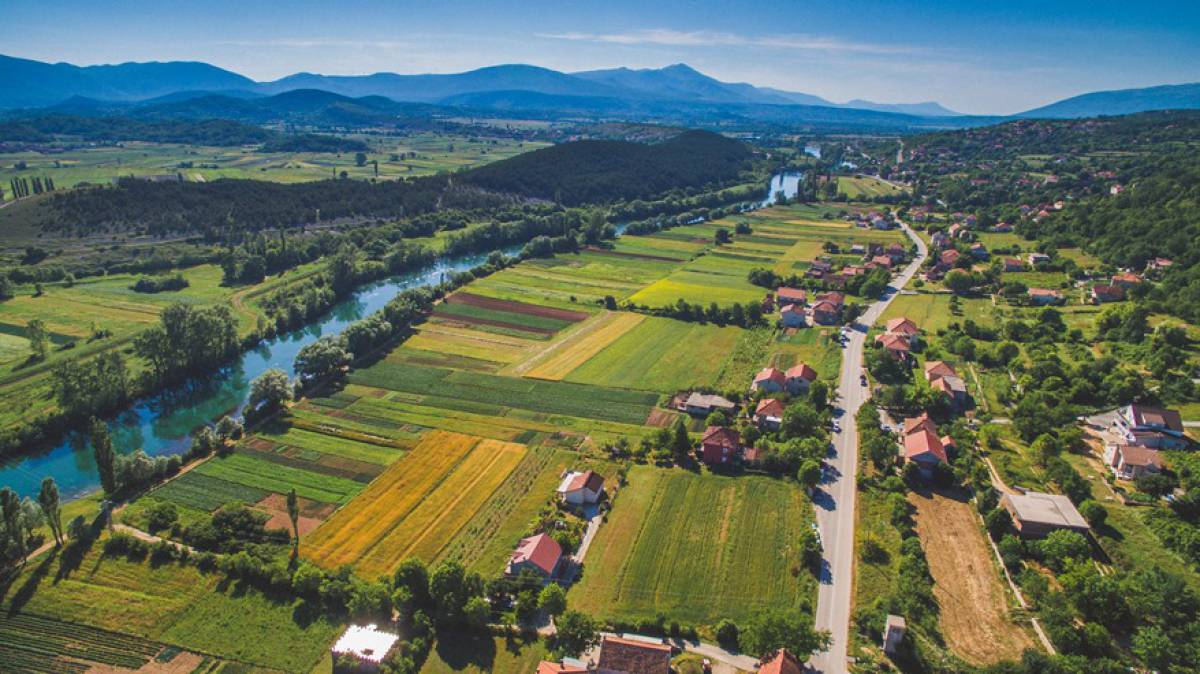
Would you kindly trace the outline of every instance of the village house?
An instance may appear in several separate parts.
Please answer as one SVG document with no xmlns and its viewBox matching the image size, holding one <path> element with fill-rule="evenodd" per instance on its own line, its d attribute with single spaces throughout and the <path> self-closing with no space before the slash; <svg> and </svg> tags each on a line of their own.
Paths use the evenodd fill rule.
<svg viewBox="0 0 1200 674">
<path fill-rule="evenodd" d="M 775 296 L 780 305 L 797 304 L 803 306 L 807 300 L 807 292 L 803 289 L 797 289 L 783 286 L 779 286 L 776 291 Z"/>
<path fill-rule="evenodd" d="M 541 661 L 538 666 L 535 674 L 589 674 L 589 670 L 586 664 L 581 661 L 570 658 L 564 658 L 563 662 L 559 663 L 548 661 Z"/>
<path fill-rule="evenodd" d="M 1007 257 L 1003 261 L 1003 270 L 1006 272 L 1021 272 L 1024 268 L 1024 264 L 1019 258 Z"/>
<path fill-rule="evenodd" d="M 959 223 L 955 223 L 950 226 L 947 231 L 948 235 L 952 238 L 962 238 L 966 232 L 965 227 Z"/>
<path fill-rule="evenodd" d="M 1159 257 L 1147 262 L 1146 269 L 1147 272 L 1164 271 L 1172 266 L 1173 262 L 1168 259 Z"/>
<path fill-rule="evenodd" d="M 773 367 L 768 367 L 759 371 L 754 378 L 751 388 L 752 391 L 768 394 L 773 393 L 779 393 L 785 390 L 786 378 L 783 372 Z"/>
<path fill-rule="evenodd" d="M 1078 511 L 1066 495 L 1049 494 L 1031 491 L 1023 494 L 1005 493 L 1001 499 L 1001 505 L 1011 514 L 1015 528 L 1022 537 L 1041 538 L 1056 530 L 1064 529 L 1076 531 L 1085 535 L 1090 531 L 1087 522 Z"/>
<path fill-rule="evenodd" d="M 557 490 L 558 497 L 564 504 L 581 506 L 596 504 L 604 494 L 604 478 L 592 470 L 582 471 L 576 471 L 566 472 Z"/>
<path fill-rule="evenodd" d="M 904 432 L 902 440 L 903 456 L 906 463 L 914 463 L 923 477 L 928 478 L 932 477 L 936 466 L 947 463 L 948 459 L 944 444 L 938 436 L 936 426 L 929 417 L 927 413 L 923 413 L 920 417 L 904 419 Z"/>
<path fill-rule="evenodd" d="M 987 260 L 990 256 L 990 255 L 983 243 L 976 242 L 970 246 L 970 254 L 975 258 L 981 260 Z"/>
<path fill-rule="evenodd" d="M 903 245 L 896 243 L 892 243 L 887 248 L 886 253 L 892 261 L 893 265 L 903 262 L 906 256 L 906 251 Z"/>
<path fill-rule="evenodd" d="M 1028 288 L 1027 294 L 1032 303 L 1039 305 L 1048 305 L 1061 303 L 1063 299 L 1062 293 L 1056 290 L 1041 288 Z"/>
<path fill-rule="evenodd" d="M 811 276 L 815 272 L 818 277 L 822 274 L 832 272 L 832 266 L 829 262 L 821 260 L 815 260 L 809 264 L 808 272 Z"/>
<path fill-rule="evenodd" d="M 359 671 L 372 672 L 379 671 L 382 661 L 399 640 L 399 635 L 379 630 L 375 623 L 366 626 L 350 625 L 331 648 L 332 659 L 336 662 L 340 659 L 351 659 L 357 661 Z"/>
<path fill-rule="evenodd" d="M 805 363 L 801 362 L 788 369 L 785 374 L 785 387 L 790 394 L 795 395 L 802 393 L 807 392 L 813 382 L 817 379 L 818 375 L 814 369 Z"/>
<path fill-rule="evenodd" d="M 1112 284 L 1127 290 L 1142 283 L 1141 277 L 1131 272 L 1120 272 L 1111 277 Z"/>
<path fill-rule="evenodd" d="M 1010 223 L 1002 222 L 991 227 L 990 231 L 994 233 L 1010 233 L 1013 231 L 1013 227 Z"/>
<path fill-rule="evenodd" d="M 517 576 L 526 570 L 531 571 L 545 579 L 551 579 L 557 574 L 562 558 L 562 549 L 554 539 L 545 533 L 541 533 L 520 540 L 507 565 L 505 573 L 510 576 Z"/>
<path fill-rule="evenodd" d="M 928 361 L 924 368 L 924 377 L 934 390 L 938 390 L 947 396 L 952 406 L 959 410 L 967 405 L 969 398 L 964 380 L 960 378 L 952 366 L 943 361 Z"/>
<path fill-rule="evenodd" d="M 1049 255 L 1043 253 L 1033 252 L 1028 255 L 1027 258 L 1028 264 L 1035 267 L 1040 264 L 1048 264 L 1051 260 Z"/>
<path fill-rule="evenodd" d="M 737 407 L 734 403 L 721 396 L 696 392 L 691 392 L 683 404 L 683 410 L 689 414 L 697 416 L 706 416 L 715 411 L 732 414 Z"/>
<path fill-rule="evenodd" d="M 902 335 L 910 338 L 919 335 L 920 331 L 919 327 L 910 319 L 906 317 L 898 317 L 888 321 L 885 325 L 885 331 L 888 333 Z"/>
<path fill-rule="evenodd" d="M 839 307 L 835 304 L 826 300 L 822 300 L 815 303 L 811 308 L 813 322 L 820 325 L 835 325 L 839 322 L 840 316 L 840 312 Z"/>
<path fill-rule="evenodd" d="M 701 442 L 701 454 L 703 462 L 710 466 L 729 464 L 735 460 L 740 451 L 740 436 L 735 429 L 719 426 L 709 426 L 704 432 Z"/>
<path fill-rule="evenodd" d="M 884 349 L 896 360 L 902 362 L 908 362 L 910 357 L 911 347 L 908 338 L 902 335 L 886 333 L 877 336 L 875 342 Z"/>
<path fill-rule="evenodd" d="M 943 231 L 940 230 L 931 235 L 931 244 L 936 248 L 944 248 L 950 245 L 950 237 Z"/>
<path fill-rule="evenodd" d="M 802 305 L 798 304 L 786 304 L 779 311 L 781 325 L 786 328 L 800 328 L 806 326 L 806 312 Z"/>
<path fill-rule="evenodd" d="M 1124 188 L 1120 183 L 1112 185 L 1109 191 L 1111 196 L 1115 196 L 1119 195 L 1124 192 Z"/>
<path fill-rule="evenodd" d="M 1163 469 L 1164 463 L 1158 450 L 1143 446 L 1120 444 L 1112 444 L 1105 447 L 1105 456 L 1106 464 L 1118 478 L 1129 480 L 1135 480 L 1143 475 L 1150 473 L 1158 473 Z"/>
<path fill-rule="evenodd" d="M 633 638 L 629 635 L 620 637 L 605 635 L 601 640 L 597 662 L 597 674 L 670 674 L 671 668 L 672 647 L 663 643 L 658 639 L 642 638 Z"/>
<path fill-rule="evenodd" d="M 866 247 L 862 244 L 853 244 L 850 249 L 851 254 L 862 255 L 866 255 Z"/>
<path fill-rule="evenodd" d="M 757 674 L 801 674 L 805 671 L 805 667 L 795 656 L 785 649 L 780 649 L 771 656 L 764 659 L 763 663 L 759 668 Z"/>
<path fill-rule="evenodd" d="M 1125 295 L 1122 287 L 1115 285 L 1096 285 L 1091 288 L 1090 293 L 1092 301 L 1097 304 L 1119 301 L 1123 300 Z"/>
<path fill-rule="evenodd" d="M 772 398 L 763 398 L 757 405 L 752 418 L 755 424 L 760 430 L 769 431 L 777 431 L 780 427 L 785 409 L 784 405 L 780 400 Z"/>
<path fill-rule="evenodd" d="M 1191 441 L 1185 433 L 1180 413 L 1176 410 L 1150 407 L 1138 404 L 1130 404 L 1118 410 L 1113 423 L 1114 432 L 1125 444 L 1136 445 L 1158 449 L 1186 449 Z"/>
<path fill-rule="evenodd" d="M 949 249 L 942 252 L 939 257 L 939 261 L 944 267 L 949 268 L 954 267 L 962 255 L 957 249 Z"/>
<path fill-rule="evenodd" d="M 871 258 L 871 263 L 886 269 L 890 269 L 893 265 L 893 259 L 887 255 L 879 255 Z"/>
</svg>

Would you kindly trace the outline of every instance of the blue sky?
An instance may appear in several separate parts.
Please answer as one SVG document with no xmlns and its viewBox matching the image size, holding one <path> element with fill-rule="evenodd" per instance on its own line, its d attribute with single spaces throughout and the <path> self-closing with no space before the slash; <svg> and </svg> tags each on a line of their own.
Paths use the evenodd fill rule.
<svg viewBox="0 0 1200 674">
<path fill-rule="evenodd" d="M 1087 91 L 1200 81 L 1200 2 L 951 1 L 810 2 L 806 0 L 747 1 L 693 0 L 480 2 L 475 0 L 366 2 L 359 0 L 275 3 L 220 0 L 142 2 L 93 0 L 7 1 L 0 28 L 0 53 L 41 60 L 88 64 L 154 60 L 202 60 L 264 81 L 302 70 L 330 74 L 453 72 L 500 63 L 529 63 L 567 71 L 620 66 L 659 67 L 682 61 L 717 78 L 816 94 L 838 102 L 853 98 L 892 102 L 935 100 L 959 111 L 984 114 L 1014 112 Z"/>
</svg>

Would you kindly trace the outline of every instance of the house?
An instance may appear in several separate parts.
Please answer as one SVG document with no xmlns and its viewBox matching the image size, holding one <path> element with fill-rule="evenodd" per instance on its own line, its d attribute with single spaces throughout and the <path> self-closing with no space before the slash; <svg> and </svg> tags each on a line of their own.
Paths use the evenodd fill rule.
<svg viewBox="0 0 1200 674">
<path fill-rule="evenodd" d="M 740 450 L 740 438 L 738 433 L 735 429 L 719 426 L 709 426 L 704 432 L 701 443 L 702 460 L 709 466 L 730 464 L 737 456 Z"/>
<path fill-rule="evenodd" d="M 510 576 L 520 575 L 524 570 L 529 570 L 546 579 L 553 578 L 558 570 L 562 557 L 562 549 L 556 541 L 544 532 L 520 540 L 516 549 L 512 554 L 506 568 L 506 574 Z"/>
<path fill-rule="evenodd" d="M 952 406 L 959 410 L 965 407 L 969 399 L 969 395 L 964 380 L 958 376 L 953 367 L 943 361 L 928 361 L 923 369 L 926 381 L 930 383 L 931 387 L 947 396 Z"/>
<path fill-rule="evenodd" d="M 910 337 L 918 335 L 920 331 L 919 327 L 912 320 L 905 317 L 899 317 L 888 321 L 885 325 L 885 332 Z"/>
<path fill-rule="evenodd" d="M 547 661 L 541 661 L 538 666 L 535 674 L 590 674 L 587 665 L 581 661 L 570 658 L 565 658 L 563 662 L 559 663 Z"/>
<path fill-rule="evenodd" d="M 780 321 L 783 327 L 788 328 L 796 328 L 805 327 L 806 323 L 806 313 L 802 305 L 798 304 L 786 304 L 780 310 Z"/>
<path fill-rule="evenodd" d="M 1146 268 L 1147 272 L 1154 271 L 1164 271 L 1172 266 L 1173 262 L 1169 259 L 1159 257 L 1147 262 Z"/>
<path fill-rule="evenodd" d="M 892 225 L 890 221 L 882 217 L 876 217 L 871 220 L 872 228 L 878 230 L 885 231 L 891 229 Z"/>
<path fill-rule="evenodd" d="M 782 286 L 777 289 L 775 296 L 780 305 L 795 304 L 803 306 L 807 300 L 807 292 L 803 289 L 796 289 Z"/>
<path fill-rule="evenodd" d="M 886 619 L 883 637 L 883 646 L 884 652 L 890 655 L 894 655 L 897 651 L 904 638 L 906 631 L 906 622 L 903 616 L 889 614 Z"/>
<path fill-rule="evenodd" d="M 817 379 L 818 375 L 814 369 L 805 363 L 801 362 L 788 369 L 785 374 L 785 387 L 790 394 L 795 395 L 808 391 L 811 384 Z"/>
<path fill-rule="evenodd" d="M 1119 286 L 1125 289 L 1129 289 L 1142 283 L 1142 278 L 1136 274 L 1129 272 L 1123 272 L 1112 275 L 1111 280 L 1113 285 Z"/>
<path fill-rule="evenodd" d="M 378 671 L 383 660 L 399 640 L 399 635 L 379 630 L 374 623 L 366 626 L 350 625 L 333 646 L 331 650 L 332 657 L 336 661 L 340 658 L 350 658 L 358 661 L 360 671 Z"/>
<path fill-rule="evenodd" d="M 951 365 L 943 361 L 938 360 L 934 361 L 927 361 L 924 367 L 924 374 L 926 381 L 932 384 L 936 379 L 948 376 L 957 376 L 957 373 Z"/>
<path fill-rule="evenodd" d="M 862 255 L 866 254 L 866 248 L 861 244 L 853 244 L 850 249 L 851 254 Z"/>
<path fill-rule="evenodd" d="M 1106 463 L 1117 477 L 1126 480 L 1134 480 L 1148 473 L 1158 473 L 1163 469 L 1164 463 L 1158 450 L 1142 446 L 1121 444 L 1106 445 L 1105 454 Z"/>
<path fill-rule="evenodd" d="M 1131 404 L 1118 410 L 1113 423 L 1113 431 L 1127 444 L 1136 445 L 1159 449 L 1184 449 L 1189 446 L 1190 440 L 1184 431 L 1180 414 L 1177 410 L 1157 408 L 1136 404 Z"/>
<path fill-rule="evenodd" d="M 893 260 L 893 264 L 903 261 L 906 256 L 906 251 L 903 245 L 896 243 L 892 243 L 887 247 L 886 254 Z"/>
<path fill-rule="evenodd" d="M 845 303 L 845 294 L 837 291 L 832 291 L 830 292 L 822 293 L 816 297 L 817 301 L 824 301 L 829 302 L 835 305 L 839 311 Z"/>
<path fill-rule="evenodd" d="M 1006 257 L 1003 261 L 1003 271 L 1008 272 L 1021 272 L 1024 268 L 1024 264 L 1019 258 Z"/>
<path fill-rule="evenodd" d="M 1121 286 L 1113 285 L 1096 285 L 1091 288 L 1090 294 L 1093 302 L 1097 304 L 1124 300 L 1124 290 Z"/>
<path fill-rule="evenodd" d="M 581 472 L 577 471 L 566 472 L 556 492 L 561 501 L 570 505 L 588 505 L 597 503 L 604 493 L 604 477 L 591 470 Z"/>
<path fill-rule="evenodd" d="M 601 640 L 597 664 L 597 674 L 670 674 L 673 648 L 656 639 L 621 637 L 605 635 Z"/>
<path fill-rule="evenodd" d="M 975 258 L 981 260 L 987 260 L 990 256 L 990 254 L 982 243 L 976 242 L 970 246 L 970 254 Z"/>
<path fill-rule="evenodd" d="M 766 393 L 781 393 L 785 388 L 786 382 L 786 378 L 783 372 L 773 367 L 768 367 L 759 371 L 752 382 L 751 391 Z"/>
<path fill-rule="evenodd" d="M 1063 296 L 1061 292 L 1052 289 L 1038 288 L 1028 288 L 1027 295 L 1034 304 L 1043 305 L 1057 304 L 1063 301 Z"/>
<path fill-rule="evenodd" d="M 1119 195 L 1124 192 L 1124 188 L 1120 183 L 1112 185 L 1109 191 L 1111 196 L 1115 196 Z"/>
<path fill-rule="evenodd" d="M 887 255 L 879 255 L 871 258 L 871 263 L 886 269 L 890 269 L 893 265 L 893 258 Z"/>
<path fill-rule="evenodd" d="M 895 359 L 906 363 L 910 356 L 911 348 L 908 338 L 902 335 L 886 333 L 876 336 L 876 343 L 886 350 Z"/>
<path fill-rule="evenodd" d="M 991 227 L 991 232 L 996 233 L 1010 233 L 1013 231 L 1013 227 L 1010 223 L 1002 222 Z"/>
<path fill-rule="evenodd" d="M 950 267 L 954 267 L 962 255 L 957 249 L 949 249 L 942 252 L 939 257 L 939 262 L 944 266 L 948 268 Z"/>
<path fill-rule="evenodd" d="M 692 392 L 683 403 L 683 409 L 689 414 L 700 416 L 706 416 L 715 410 L 730 414 L 736 410 L 736 404 L 718 395 L 704 394 L 697 392 Z"/>
<path fill-rule="evenodd" d="M 931 244 L 937 248 L 944 248 L 950 245 L 950 237 L 943 231 L 939 230 L 931 235 Z"/>
<path fill-rule="evenodd" d="M 779 429 L 785 409 L 784 404 L 777 399 L 769 398 L 763 398 L 757 405 L 753 417 L 753 421 L 760 430 L 775 431 Z"/>
<path fill-rule="evenodd" d="M 1065 529 L 1077 531 L 1086 535 L 1089 530 L 1088 524 L 1067 496 L 1030 491 L 1023 494 L 1010 493 L 1002 495 L 1001 504 L 1010 513 L 1015 527 L 1021 536 L 1035 538 L 1043 537 L 1056 530 Z"/>
<path fill-rule="evenodd" d="M 920 472 L 924 477 L 931 477 L 936 466 L 944 464 L 949 460 L 944 446 L 936 432 L 936 426 L 929 420 L 927 415 L 913 419 L 905 419 L 905 433 L 903 439 L 903 456 L 906 463 L 911 462 L 917 465 Z M 910 423 L 912 428 L 910 432 Z"/>
<path fill-rule="evenodd" d="M 779 649 L 774 655 L 764 659 L 763 663 L 758 670 L 758 674 L 801 674 L 805 671 L 805 667 L 795 656 L 785 649 Z"/>
<path fill-rule="evenodd" d="M 963 225 L 959 223 L 955 223 L 950 226 L 947 231 L 948 235 L 952 238 L 961 238 L 965 234 L 966 230 Z"/>
<path fill-rule="evenodd" d="M 1036 266 L 1040 264 L 1048 264 L 1051 260 L 1050 256 L 1046 254 L 1034 252 L 1029 254 L 1027 257 L 1028 264 L 1032 266 Z"/>
<path fill-rule="evenodd" d="M 832 265 L 828 262 L 821 260 L 815 260 L 809 264 L 808 272 L 814 272 L 827 273 L 832 271 Z"/>
<path fill-rule="evenodd" d="M 840 308 L 832 302 L 822 300 L 815 303 L 811 309 L 813 322 L 822 325 L 836 325 L 840 319 Z"/>
</svg>

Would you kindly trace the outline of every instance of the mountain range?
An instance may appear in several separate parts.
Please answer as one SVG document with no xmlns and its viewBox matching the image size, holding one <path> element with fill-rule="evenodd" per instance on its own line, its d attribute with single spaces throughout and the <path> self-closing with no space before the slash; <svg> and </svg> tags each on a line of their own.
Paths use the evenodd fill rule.
<svg viewBox="0 0 1200 674">
<path fill-rule="evenodd" d="M 620 68 L 569 73 L 523 64 L 496 65 L 456 74 L 403 75 L 389 72 L 357 76 L 334 76 L 300 72 L 271 82 L 257 82 L 241 75 L 201 62 L 159 62 L 90 66 L 54 64 L 0 55 L 0 109 L 136 104 L 142 108 L 180 103 L 237 112 L 238 117 L 254 116 L 254 99 L 299 91 L 322 91 L 356 100 L 356 106 L 382 110 L 398 103 L 466 107 L 485 110 L 563 111 L 595 115 L 614 114 L 679 117 L 700 114 L 707 118 L 738 118 L 773 122 L 822 120 L 826 123 L 877 124 L 885 126 L 970 126 L 992 118 L 965 117 L 934 102 L 908 103 L 881 103 L 858 99 L 839 104 L 811 94 L 719 81 L 681 63 L 656 70 Z M 1080 117 L 1170 108 L 1200 108 L 1200 83 L 1086 94 L 1017 115 L 1029 117 Z M 311 92 L 293 102 L 315 103 Z"/>
</svg>

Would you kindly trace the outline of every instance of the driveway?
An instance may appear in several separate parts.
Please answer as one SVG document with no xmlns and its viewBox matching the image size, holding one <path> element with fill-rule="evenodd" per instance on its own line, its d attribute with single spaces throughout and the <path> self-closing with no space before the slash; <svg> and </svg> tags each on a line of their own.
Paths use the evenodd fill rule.
<svg viewBox="0 0 1200 674">
<path fill-rule="evenodd" d="M 830 631 L 832 638 L 830 649 L 811 658 L 808 665 L 819 672 L 840 674 L 848 671 L 847 661 L 853 582 L 856 482 L 858 445 L 855 416 L 871 391 L 860 382 L 867 331 L 880 317 L 891 301 L 916 273 L 927 256 L 927 247 L 911 228 L 901 222 L 902 229 L 916 245 L 917 256 L 890 285 L 884 298 L 873 303 L 848 332 L 849 340 L 844 352 L 835 409 L 840 429 L 832 438 L 833 449 L 827 461 L 834 479 L 822 485 L 814 497 L 818 524 L 824 546 L 816 615 L 816 629 Z"/>
</svg>

